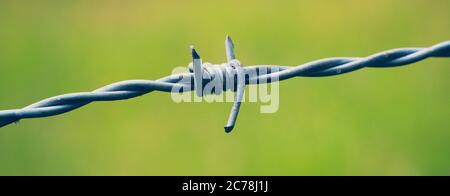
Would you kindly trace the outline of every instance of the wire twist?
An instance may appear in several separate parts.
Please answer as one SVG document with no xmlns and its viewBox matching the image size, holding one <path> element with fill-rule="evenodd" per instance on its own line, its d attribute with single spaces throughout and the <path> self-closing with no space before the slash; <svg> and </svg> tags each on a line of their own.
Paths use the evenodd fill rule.
<svg viewBox="0 0 450 196">
<path fill-rule="evenodd" d="M 431 57 L 450 57 L 450 41 L 446 41 L 427 48 L 403 48 L 390 50 L 378 53 L 364 58 L 348 57 L 341 57 L 322 59 L 296 66 L 260 65 L 241 67 L 245 76 L 245 85 L 268 83 L 280 81 L 295 77 L 317 77 L 337 75 L 354 71 L 366 67 L 382 68 L 387 67 L 394 67 L 409 64 Z M 95 101 L 109 101 L 130 99 L 139 96 L 155 91 L 172 92 L 172 88 L 179 88 L 181 93 L 195 90 L 194 81 L 194 74 L 192 69 L 187 73 L 172 75 L 155 80 L 131 80 L 114 83 L 95 90 L 91 92 L 86 92 L 66 94 L 49 98 L 38 102 L 20 109 L 6 110 L 0 111 L 0 127 L 2 127 L 25 118 L 35 118 L 52 116 L 68 112 L 88 104 Z M 203 85 L 218 77 L 222 78 L 224 83 L 231 78 L 237 80 L 237 73 L 236 69 L 230 69 L 225 66 L 214 66 L 206 64 L 202 64 L 203 69 L 208 70 L 210 77 L 203 80 Z M 189 82 L 182 81 L 182 78 L 188 78 Z"/>
</svg>

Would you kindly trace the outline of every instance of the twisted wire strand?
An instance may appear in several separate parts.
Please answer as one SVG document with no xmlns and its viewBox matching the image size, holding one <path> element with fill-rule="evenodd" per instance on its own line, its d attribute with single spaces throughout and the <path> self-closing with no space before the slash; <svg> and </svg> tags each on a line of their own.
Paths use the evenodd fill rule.
<svg viewBox="0 0 450 196">
<path fill-rule="evenodd" d="M 314 61 L 296 66 L 259 65 L 243 67 L 246 85 L 267 83 L 280 81 L 296 77 L 317 77 L 338 75 L 350 72 L 366 67 L 380 68 L 400 66 L 413 63 L 431 57 L 450 57 L 450 41 L 446 41 L 427 48 L 403 48 L 390 50 L 378 53 L 364 58 L 350 57 L 344 57 L 328 58 Z M 95 101 L 109 101 L 129 99 L 155 91 L 172 92 L 173 87 L 181 90 L 179 92 L 186 92 L 194 90 L 194 73 L 185 73 L 167 76 L 154 81 L 150 80 L 131 80 L 114 83 L 95 90 L 91 92 L 72 93 L 48 98 L 20 109 L 6 110 L 0 111 L 0 127 L 2 127 L 25 118 L 35 118 L 52 116 L 68 112 L 88 104 Z M 214 77 L 218 77 L 235 78 L 236 72 L 228 70 L 222 66 L 212 68 L 216 74 L 204 81 L 206 83 L 211 81 Z M 181 79 L 188 78 L 189 83 Z"/>
</svg>

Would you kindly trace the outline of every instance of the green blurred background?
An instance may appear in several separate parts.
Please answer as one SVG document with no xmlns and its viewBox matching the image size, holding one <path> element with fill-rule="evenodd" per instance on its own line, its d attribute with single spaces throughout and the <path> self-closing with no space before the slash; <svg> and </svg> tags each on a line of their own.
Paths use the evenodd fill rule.
<svg viewBox="0 0 450 196">
<path fill-rule="evenodd" d="M 225 134 L 223 130 L 232 103 L 174 103 L 168 93 L 153 93 L 126 101 L 95 103 L 66 114 L 47 118 L 27 120 L 0 129 L 0 175 L 450 175 L 450 102 L 450 59 L 428 59 L 410 66 L 384 69 L 365 69 L 336 77 L 318 78 L 298 78 L 280 83 L 280 109 L 275 114 L 259 114 L 260 103 L 244 103 L 233 134 Z M 189 45 L 195 44 L 205 61 L 219 63 L 225 61 L 224 39 L 227 33 L 235 40 L 237 56 L 245 65 L 260 64 L 296 65 L 321 58 L 337 56 L 364 56 L 387 49 L 402 47 L 425 47 L 450 39 L 450 2 L 446 0 L 308 1 L 167 1 L 2 1 L 0 7 L 0 109 L 19 108 L 48 97 L 66 93 L 92 90 L 113 82 L 130 79 L 156 79 L 169 74 L 175 66 L 186 66 L 190 60 Z"/>
</svg>

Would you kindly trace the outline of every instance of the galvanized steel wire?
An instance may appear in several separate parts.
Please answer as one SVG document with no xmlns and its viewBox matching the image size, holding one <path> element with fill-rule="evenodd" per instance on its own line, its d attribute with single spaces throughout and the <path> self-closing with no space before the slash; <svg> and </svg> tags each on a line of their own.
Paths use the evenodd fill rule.
<svg viewBox="0 0 450 196">
<path fill-rule="evenodd" d="M 402 48 L 385 51 L 362 58 L 350 57 L 341 57 L 321 59 L 296 66 L 262 65 L 247 66 L 242 68 L 247 77 L 245 77 L 245 85 L 258 84 L 269 82 L 275 82 L 289 79 L 295 77 L 317 77 L 338 75 L 350 72 L 366 67 L 379 68 L 400 66 L 410 64 L 431 57 L 450 57 L 450 41 L 446 41 L 427 48 Z M 173 88 L 177 88 L 184 92 L 195 90 L 194 82 L 182 82 L 181 78 L 187 77 L 194 81 L 194 73 L 188 72 L 186 73 L 172 75 L 155 80 L 131 80 L 114 83 L 100 88 L 90 92 L 85 92 L 66 94 L 53 97 L 40 101 L 20 109 L 4 110 L 0 112 L 0 127 L 19 121 L 20 119 L 45 117 L 57 115 L 71 111 L 95 101 L 109 101 L 130 99 L 139 96 L 155 91 L 167 92 L 171 92 Z M 230 75 L 230 72 L 225 71 L 225 67 L 218 67 L 214 70 Z M 261 69 L 268 69 L 268 72 L 262 73 Z M 253 76 L 249 73 L 259 73 Z M 231 75 L 237 74 L 235 70 Z M 277 81 L 272 79 L 277 77 Z"/>
</svg>

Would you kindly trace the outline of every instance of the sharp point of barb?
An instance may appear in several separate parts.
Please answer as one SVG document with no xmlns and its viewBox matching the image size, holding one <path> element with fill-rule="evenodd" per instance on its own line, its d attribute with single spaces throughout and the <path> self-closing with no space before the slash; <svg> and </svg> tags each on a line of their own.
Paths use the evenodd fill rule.
<svg viewBox="0 0 450 196">
<path fill-rule="evenodd" d="M 224 129 L 226 133 L 230 133 L 234 128 L 234 126 L 225 126 Z"/>
<path fill-rule="evenodd" d="M 228 34 L 226 37 L 226 44 L 232 48 L 234 48 L 234 44 L 230 36 Z"/>
<path fill-rule="evenodd" d="M 192 55 L 193 59 L 200 59 L 200 55 L 198 53 L 195 49 L 194 46 L 191 45 L 190 47 L 192 52 Z"/>
</svg>

